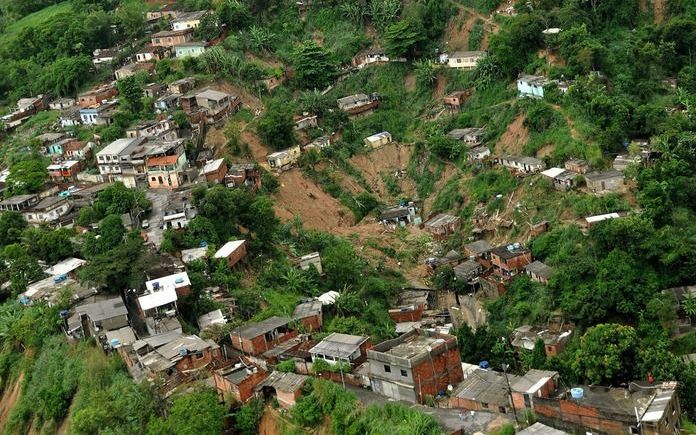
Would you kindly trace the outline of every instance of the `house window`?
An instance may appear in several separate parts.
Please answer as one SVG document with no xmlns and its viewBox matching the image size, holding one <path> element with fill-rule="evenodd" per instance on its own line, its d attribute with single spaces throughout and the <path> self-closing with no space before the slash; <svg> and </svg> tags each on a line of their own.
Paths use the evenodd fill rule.
<svg viewBox="0 0 696 435">
<path fill-rule="evenodd" d="M 640 431 L 638 427 L 632 426 L 630 428 L 630 433 L 632 434 L 636 434 L 636 435 L 640 434 Z"/>
<path fill-rule="evenodd" d="M 387 373 L 391 373 L 391 367 L 388 365 L 384 365 L 384 371 Z"/>
<path fill-rule="evenodd" d="M 488 403 L 483 403 L 482 401 L 482 408 L 487 409 L 488 409 L 489 406 Z"/>
<path fill-rule="evenodd" d="M 500 413 L 505 414 L 506 412 L 506 408 L 503 406 L 499 406 L 498 410 L 499 412 Z"/>
<path fill-rule="evenodd" d="M 402 369 L 401 368 L 400 373 L 402 377 L 406 377 L 407 375 L 407 371 Z"/>
<path fill-rule="evenodd" d="M 202 352 L 198 352 L 194 354 L 194 358 L 197 359 L 202 359 L 204 356 Z"/>
</svg>

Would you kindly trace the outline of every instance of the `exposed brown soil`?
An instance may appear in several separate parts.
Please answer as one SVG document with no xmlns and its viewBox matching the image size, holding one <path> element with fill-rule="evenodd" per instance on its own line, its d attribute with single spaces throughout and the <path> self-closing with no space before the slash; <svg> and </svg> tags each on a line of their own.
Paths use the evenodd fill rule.
<svg viewBox="0 0 696 435">
<path fill-rule="evenodd" d="M 537 150 L 536 155 L 537 158 L 542 158 L 544 157 L 552 154 L 555 148 L 553 144 L 548 144 Z"/>
<path fill-rule="evenodd" d="M 436 85 L 433 96 L 434 99 L 439 102 L 445 95 L 445 93 L 447 82 L 446 77 L 443 75 L 438 75 Z"/>
<path fill-rule="evenodd" d="M 452 52 L 459 50 L 468 50 L 468 41 L 470 32 L 478 16 L 465 9 L 461 9 L 456 17 L 450 21 L 446 30 L 444 40 L 448 46 L 447 51 Z"/>
<path fill-rule="evenodd" d="M 260 139 L 254 132 L 249 129 L 245 129 L 240 136 L 240 143 L 246 143 L 249 147 L 250 152 L 254 160 L 258 162 L 263 165 L 266 165 L 266 157 L 271 151 L 264 145 L 262 143 Z"/>
<path fill-rule="evenodd" d="M 214 83 L 214 87 L 232 95 L 239 96 L 242 102 L 242 107 L 248 108 L 254 111 L 257 109 L 263 109 L 263 104 L 257 95 L 242 87 L 238 87 L 223 80 Z"/>
<path fill-rule="evenodd" d="M 259 425 L 259 435 L 280 435 L 281 431 L 278 424 L 278 412 L 270 407 L 266 407 L 260 422 Z"/>
<path fill-rule="evenodd" d="M 350 159 L 350 163 L 360 171 L 375 195 L 383 199 L 391 197 L 383 180 L 382 175 L 394 176 L 400 169 L 404 174 L 411 156 L 413 146 L 404 144 L 391 143 L 383 146 L 366 154 L 361 154 L 355 155 Z M 398 183 L 402 193 L 407 196 L 411 196 L 415 195 L 416 190 L 414 181 L 404 175 L 398 178 Z"/>
<path fill-rule="evenodd" d="M 21 372 L 19 376 L 12 384 L 7 385 L 0 400 L 0 431 L 4 431 L 6 425 L 10 414 L 17 402 L 19 398 L 21 390 L 21 385 L 25 375 Z"/>
<path fill-rule="evenodd" d="M 338 227 L 354 225 L 354 217 L 352 213 L 340 204 L 338 200 L 332 197 L 318 187 L 312 180 L 305 177 L 300 170 L 295 168 L 281 174 L 278 178 L 280 185 L 278 192 L 274 194 L 276 215 L 283 221 L 289 221 L 296 215 L 300 216 L 305 227 L 325 231 L 331 231 Z"/>
<path fill-rule="evenodd" d="M 454 165 L 446 164 L 442 172 L 440 179 L 435 183 L 435 187 L 432 194 L 425 199 L 423 203 L 423 218 L 425 219 L 430 212 L 432 208 L 432 205 L 436 198 L 438 193 L 447 183 L 451 178 L 459 172 Z"/>
<path fill-rule="evenodd" d="M 506 130 L 496 144 L 494 152 L 498 155 L 505 153 L 510 154 L 521 154 L 523 148 L 529 139 L 529 134 L 528 130 L 524 125 L 525 115 L 518 115 L 512 123 L 508 125 Z"/>
</svg>

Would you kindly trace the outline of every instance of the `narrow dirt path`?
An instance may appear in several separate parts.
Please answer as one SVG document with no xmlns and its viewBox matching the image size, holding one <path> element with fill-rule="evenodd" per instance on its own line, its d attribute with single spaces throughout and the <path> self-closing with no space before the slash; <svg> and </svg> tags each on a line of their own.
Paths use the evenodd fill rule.
<svg viewBox="0 0 696 435">
<path fill-rule="evenodd" d="M 14 381 L 14 383 L 7 385 L 0 400 L 0 432 L 4 431 L 6 425 L 10 414 L 17 402 L 20 395 L 22 382 L 24 378 L 24 373 L 20 373 L 18 379 Z"/>
</svg>

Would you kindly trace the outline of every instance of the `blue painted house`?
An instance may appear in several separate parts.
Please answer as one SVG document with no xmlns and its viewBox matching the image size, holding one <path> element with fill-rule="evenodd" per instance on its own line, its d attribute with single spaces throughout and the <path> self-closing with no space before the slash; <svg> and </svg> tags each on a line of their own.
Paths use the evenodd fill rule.
<svg viewBox="0 0 696 435">
<path fill-rule="evenodd" d="M 544 86 L 553 82 L 545 77 L 532 75 L 520 75 L 517 80 L 518 97 L 544 98 Z"/>
</svg>

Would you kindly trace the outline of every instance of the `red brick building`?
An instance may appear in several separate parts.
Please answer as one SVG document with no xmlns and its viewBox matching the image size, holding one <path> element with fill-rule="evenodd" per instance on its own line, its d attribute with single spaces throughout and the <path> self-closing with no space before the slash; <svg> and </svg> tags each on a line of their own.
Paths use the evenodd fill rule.
<svg viewBox="0 0 696 435">
<path fill-rule="evenodd" d="M 495 248 L 491 251 L 491 261 L 496 275 L 504 278 L 508 278 L 514 276 L 523 271 L 524 267 L 532 262 L 532 255 L 530 250 L 522 246 L 518 243 L 506 245 Z"/>
<path fill-rule="evenodd" d="M 260 383 L 255 389 L 257 394 L 267 400 L 271 398 L 275 397 L 282 408 L 287 409 L 295 405 L 296 401 L 301 395 L 301 391 L 309 376 L 292 373 L 276 372 L 271 372 L 270 376 Z"/>
<path fill-rule="evenodd" d="M 533 397 L 534 412 L 540 422 L 572 432 L 598 432 L 611 435 L 628 434 L 665 435 L 679 433 L 681 409 L 676 392 L 677 382 L 671 382 L 653 385 L 638 382 L 631 382 L 627 388 L 614 388 L 598 386 L 590 387 L 585 386 L 575 389 L 575 398 L 568 389 L 559 397 L 548 398 L 540 397 Z"/>
<path fill-rule="evenodd" d="M 462 381 L 463 374 L 456 336 L 415 329 L 394 339 L 383 342 L 367 351 L 371 385 L 374 392 L 394 399 L 423 404 L 426 396 L 434 396 L 446 391 L 449 385 L 455 385 Z"/>
<path fill-rule="evenodd" d="M 559 380 L 559 376 L 558 372 L 533 369 L 527 372 L 511 385 L 513 403 L 516 409 L 534 409 L 533 398 L 536 397 L 549 398 L 557 391 Z"/>
<path fill-rule="evenodd" d="M 96 88 L 82 94 L 78 95 L 78 103 L 79 107 L 83 108 L 87 108 L 96 106 L 100 105 L 103 100 L 107 100 L 114 97 L 118 95 L 118 91 L 116 87 L 112 84 L 108 84 L 98 88 Z"/>
<path fill-rule="evenodd" d="M 423 304 L 413 304 L 415 305 L 402 306 L 402 307 L 390 309 L 388 312 L 389 316 L 395 323 L 412 322 L 421 321 L 424 309 Z"/>
<path fill-rule="evenodd" d="M 257 356 L 297 336 L 298 333 L 290 327 L 291 318 L 275 316 L 260 322 L 252 323 L 234 329 L 230 334 L 231 341 L 234 348 L 250 355 Z"/>
<path fill-rule="evenodd" d="M 470 91 L 456 91 L 449 94 L 444 97 L 444 105 L 452 111 L 456 111 L 460 110 L 461 105 L 468 99 L 470 95 Z"/>
<path fill-rule="evenodd" d="M 225 259 L 229 268 L 231 268 L 245 257 L 247 253 L 246 248 L 246 244 L 245 240 L 239 240 L 235 241 L 230 241 L 226 243 L 214 254 L 214 258 L 219 259 Z"/>
<path fill-rule="evenodd" d="M 308 331 L 316 331 L 320 330 L 323 324 L 323 313 L 322 309 L 323 305 L 321 301 L 317 300 L 311 300 L 297 305 L 292 315 L 293 319 L 300 321 Z"/>
<path fill-rule="evenodd" d="M 211 161 L 207 162 L 200 172 L 200 176 L 205 178 L 205 182 L 215 184 L 220 184 L 224 182 L 228 169 L 223 158 Z"/>
<path fill-rule="evenodd" d="M 269 373 L 253 365 L 248 365 L 240 364 L 215 371 L 214 376 L 215 386 L 220 400 L 227 402 L 231 396 L 235 401 L 244 403 L 254 396 L 256 386 L 266 378 L 267 378 Z"/>
</svg>

